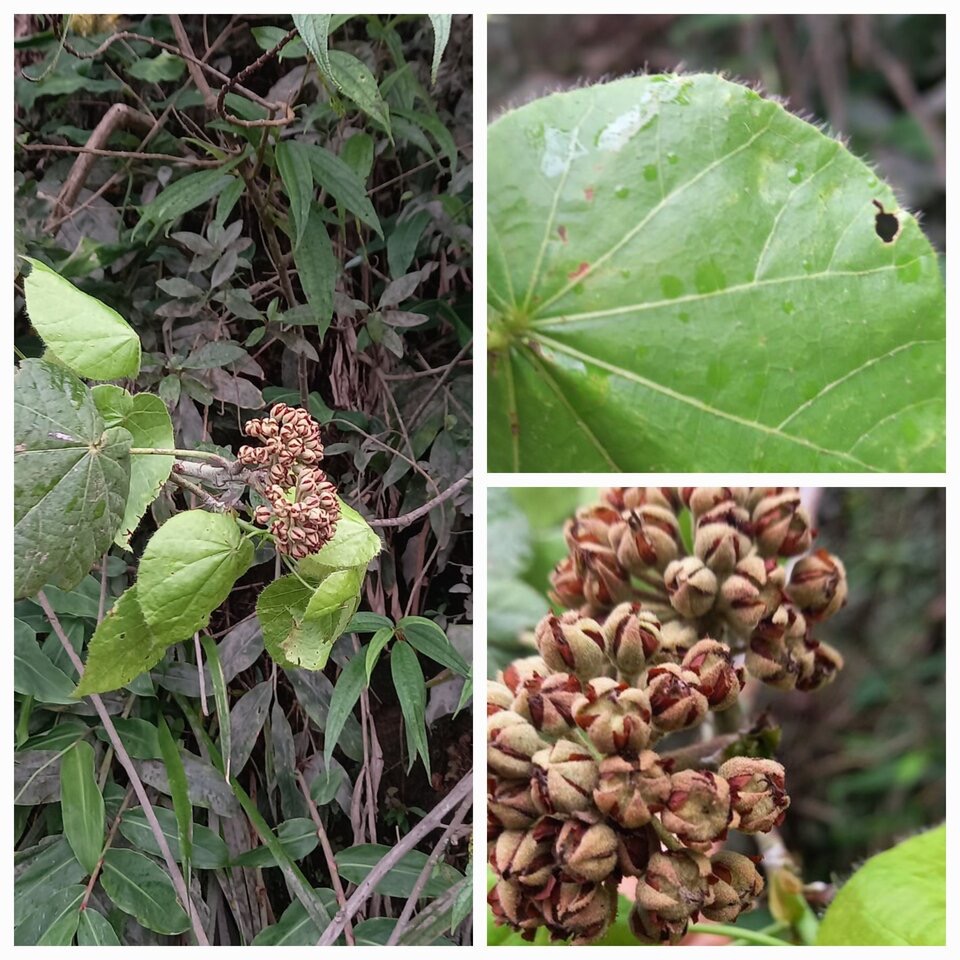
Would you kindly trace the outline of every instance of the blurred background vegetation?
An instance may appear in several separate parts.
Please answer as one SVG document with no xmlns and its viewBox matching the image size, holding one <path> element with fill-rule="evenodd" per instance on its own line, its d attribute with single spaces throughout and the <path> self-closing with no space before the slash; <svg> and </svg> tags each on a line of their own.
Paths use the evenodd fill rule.
<svg viewBox="0 0 960 960">
<path fill-rule="evenodd" d="M 851 590 L 847 606 L 821 629 L 821 638 L 839 647 L 847 663 L 836 682 L 820 694 L 785 693 L 755 685 L 754 711 L 769 706 L 783 733 L 778 758 L 786 766 L 792 806 L 781 830 L 789 850 L 802 864 L 805 881 L 845 879 L 861 860 L 945 818 L 945 506 L 943 489 L 826 489 L 803 490 L 819 531 L 817 544 L 839 555 L 846 565 Z M 549 607 L 546 592 L 550 570 L 566 553 L 561 526 L 579 505 L 597 501 L 597 489 L 518 488 L 489 490 L 488 587 L 489 670 L 491 675 L 513 657 L 528 651 L 517 638 L 532 628 Z"/>
<path fill-rule="evenodd" d="M 790 110 L 824 123 L 848 140 L 853 151 L 873 162 L 907 208 L 923 213 L 925 230 L 938 251 L 945 251 L 945 18 L 938 15 L 612 15 L 571 15 L 491 16 L 488 33 L 489 116 L 561 88 L 641 71 L 719 71 L 760 86 L 767 94 L 787 98 Z"/>
</svg>

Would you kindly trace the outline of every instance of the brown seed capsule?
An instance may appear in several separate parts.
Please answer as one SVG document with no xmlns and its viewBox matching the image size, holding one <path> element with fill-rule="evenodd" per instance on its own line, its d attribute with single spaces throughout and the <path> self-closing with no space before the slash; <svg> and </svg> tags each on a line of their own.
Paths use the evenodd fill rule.
<svg viewBox="0 0 960 960">
<path fill-rule="evenodd" d="M 742 506 L 747 494 L 747 488 L 715 487 L 695 487 L 693 488 L 681 488 L 680 493 L 682 501 L 696 517 L 703 515 L 721 504 L 732 501 L 737 504 Z"/>
<path fill-rule="evenodd" d="M 489 893 L 487 900 L 497 924 L 509 926 L 523 933 L 526 938 L 532 940 L 537 928 L 545 922 L 538 902 L 529 891 L 516 881 L 500 879 Z"/>
<path fill-rule="evenodd" d="M 775 566 L 775 560 L 767 561 L 755 553 L 740 560 L 730 575 L 724 579 L 719 592 L 718 607 L 728 625 L 740 636 L 747 636 L 754 630 L 762 618 L 769 613 L 764 595 L 768 580 L 767 567 L 769 561 Z"/>
<path fill-rule="evenodd" d="M 618 830 L 617 868 L 623 876 L 636 877 L 642 875 L 649 865 L 650 857 L 661 850 L 661 843 L 654 826 L 650 824 L 635 830 Z"/>
<path fill-rule="evenodd" d="M 829 644 L 810 639 L 805 640 L 805 645 L 812 655 L 812 659 L 804 662 L 796 684 L 798 690 L 808 692 L 816 690 L 832 682 L 845 663 L 840 653 Z"/>
<path fill-rule="evenodd" d="M 659 648 L 661 641 L 661 623 L 652 611 L 644 609 L 639 603 L 623 603 L 614 608 L 606 617 L 602 626 L 607 654 L 622 675 L 631 679 L 636 678 Z"/>
<path fill-rule="evenodd" d="M 487 734 L 488 738 L 487 755 L 488 767 L 496 773 L 504 777 L 515 779 L 529 778 L 533 771 L 532 759 L 535 754 L 547 746 L 532 725 L 522 717 L 510 711 L 499 711 L 488 718 Z"/>
<path fill-rule="evenodd" d="M 517 881 L 527 887 L 542 888 L 554 871 L 555 864 L 552 845 L 549 841 L 540 838 L 536 829 L 525 830 L 504 830 L 497 839 L 489 855 L 489 863 L 497 874 L 504 879 Z"/>
<path fill-rule="evenodd" d="M 566 739 L 560 739 L 553 746 L 542 749 L 534 755 L 532 765 L 532 794 L 535 805 L 544 814 L 567 814 L 590 810 L 593 804 L 593 794 L 598 778 L 598 765 L 585 746 Z"/>
<path fill-rule="evenodd" d="M 699 688 L 707 700 L 709 706 L 718 712 L 727 709 L 736 703 L 743 685 L 743 670 L 734 667 L 731 652 L 728 646 L 710 638 L 706 637 L 697 642 L 687 653 L 682 662 L 682 666 L 697 676 Z"/>
<path fill-rule="evenodd" d="M 788 488 L 781 492 L 764 498 L 758 502 L 753 512 L 754 535 L 758 550 L 764 556 L 795 556 L 808 550 L 815 534 L 807 511 L 801 504 L 799 491 L 794 488 Z"/>
<path fill-rule="evenodd" d="M 678 556 L 681 544 L 678 522 L 672 510 L 649 503 L 624 512 L 623 519 L 612 527 L 609 534 L 610 544 L 615 550 L 620 565 L 631 574 L 640 575 L 650 568 L 661 571 Z"/>
<path fill-rule="evenodd" d="M 610 547 L 609 532 L 612 526 L 620 521 L 619 512 L 609 507 L 601 504 L 579 508 L 574 517 L 566 522 L 563 536 L 572 555 L 585 546 L 593 546 Z"/>
<path fill-rule="evenodd" d="M 532 656 L 512 661 L 498 676 L 498 680 L 502 683 L 516 696 L 527 681 L 538 677 L 542 679 L 550 674 L 550 670 L 541 656 Z"/>
<path fill-rule="evenodd" d="M 612 548 L 593 544 L 584 544 L 574 553 L 575 567 L 582 577 L 585 598 L 589 605 L 600 610 L 606 610 L 634 595 L 629 575 L 620 564 Z"/>
<path fill-rule="evenodd" d="M 559 606 L 568 609 L 577 609 L 586 603 L 583 578 L 577 571 L 572 557 L 567 556 L 555 568 L 550 577 L 550 582 L 553 589 L 550 593 L 551 600 Z"/>
<path fill-rule="evenodd" d="M 495 776 L 488 778 L 488 793 L 487 808 L 488 814 L 494 821 L 498 829 L 524 830 L 531 826 L 540 815 L 533 803 L 529 780 L 509 780 Z"/>
<path fill-rule="evenodd" d="M 589 825 L 578 820 L 568 820 L 563 823 L 554 843 L 555 858 L 567 879 L 579 882 L 601 882 L 609 877 L 617 861 L 617 836 L 612 828 L 603 823 Z"/>
<path fill-rule="evenodd" d="M 621 512 L 628 510 L 636 510 L 647 504 L 667 509 L 675 513 L 680 506 L 680 500 L 674 488 L 654 487 L 618 487 L 604 490 L 600 494 L 604 502 Z"/>
<path fill-rule="evenodd" d="M 743 557 L 747 556 L 751 548 L 751 528 L 747 511 L 731 501 L 726 501 L 701 516 L 697 521 L 694 542 L 694 549 L 697 556 L 718 575 L 728 575 Z"/>
<path fill-rule="evenodd" d="M 619 754 L 635 755 L 646 747 L 650 738 L 651 706 L 646 693 L 642 690 L 606 677 L 599 677 L 584 684 L 582 695 L 575 700 L 572 709 L 575 722 L 586 734 L 595 748 L 604 755 Z"/>
<path fill-rule="evenodd" d="M 846 602 L 848 592 L 845 568 L 838 558 L 824 550 L 817 550 L 813 554 L 801 558 L 792 569 L 787 592 L 791 599 L 811 620 L 818 621 L 826 619 L 834 615 Z"/>
<path fill-rule="evenodd" d="M 663 624 L 661 631 L 661 643 L 660 648 L 653 658 L 654 664 L 667 663 L 679 663 L 697 641 L 699 637 L 697 629 L 693 625 L 681 620 L 675 620 Z"/>
<path fill-rule="evenodd" d="M 631 929 L 637 938 L 646 943 L 676 943 L 681 939 L 691 918 L 696 917 L 701 909 L 711 902 L 710 861 L 702 854 L 687 850 L 654 853 L 644 874 L 639 878 L 635 895 L 635 904 L 630 919 Z"/>
<path fill-rule="evenodd" d="M 731 804 L 730 789 L 726 781 L 707 770 L 686 769 L 673 774 L 671 780 L 671 791 L 661 818 L 664 827 L 679 838 L 685 845 L 705 849 L 713 842 L 724 837 L 731 817 Z"/>
<path fill-rule="evenodd" d="M 576 612 L 569 612 L 560 617 L 550 614 L 542 619 L 536 629 L 536 642 L 542 658 L 551 670 L 574 674 L 583 680 L 602 674 L 609 665 L 605 652 L 605 644 L 601 627 L 594 619 L 579 616 Z"/>
<path fill-rule="evenodd" d="M 739 914 L 753 907 L 764 886 L 763 880 L 754 862 L 751 858 L 732 851 L 723 850 L 711 856 L 711 871 L 716 880 L 713 886 L 713 902 L 702 907 L 702 913 L 706 918 L 719 923 L 733 923 Z"/>
<path fill-rule="evenodd" d="M 502 710 L 507 710 L 511 709 L 513 703 L 514 697 L 511 691 L 503 684 L 496 681 L 487 681 L 487 715 L 489 716 Z"/>
<path fill-rule="evenodd" d="M 671 604 L 684 618 L 693 619 L 706 615 L 713 606 L 716 597 L 718 586 L 716 575 L 698 557 L 687 556 L 669 563 L 664 572 L 664 584 L 667 590 Z"/>
<path fill-rule="evenodd" d="M 707 700 L 699 689 L 696 674 L 675 664 L 667 663 L 649 669 L 647 676 L 647 692 L 651 706 L 653 722 L 656 728 L 664 732 L 685 729 L 701 721 L 708 710 Z"/>
<path fill-rule="evenodd" d="M 512 702 L 512 709 L 529 720 L 537 730 L 549 738 L 557 737 L 569 732 L 574 725 L 573 712 L 574 705 L 581 693 L 581 683 L 573 674 L 557 673 L 544 678 L 537 676 L 527 681 Z"/>
<path fill-rule="evenodd" d="M 570 940 L 572 945 L 588 944 L 603 936 L 616 914 L 617 896 L 615 884 L 575 883 L 558 883 L 543 902 L 544 917 L 553 939 Z"/>
<path fill-rule="evenodd" d="M 734 757 L 722 764 L 717 774 L 729 783 L 733 813 L 731 827 L 745 833 L 765 833 L 782 822 L 790 800 L 785 791 L 785 773 L 782 765 L 772 760 L 762 758 Z"/>
<path fill-rule="evenodd" d="M 599 811 L 628 831 L 634 831 L 650 823 L 653 814 L 662 810 L 670 794 L 671 784 L 670 776 L 660 761 L 658 754 L 651 750 L 643 750 L 635 760 L 617 756 L 609 757 L 600 762 L 598 783 L 593 794 L 594 802 Z"/>
</svg>

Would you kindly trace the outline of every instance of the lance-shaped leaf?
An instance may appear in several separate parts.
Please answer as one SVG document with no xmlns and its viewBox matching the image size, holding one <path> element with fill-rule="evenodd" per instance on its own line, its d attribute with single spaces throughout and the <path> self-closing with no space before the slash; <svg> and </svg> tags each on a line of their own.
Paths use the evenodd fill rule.
<svg viewBox="0 0 960 960">
<path fill-rule="evenodd" d="M 116 311 L 82 291 L 42 262 L 26 257 L 32 269 L 23 282 L 28 317 L 52 354 L 80 376 L 99 381 L 136 376 L 140 368 L 141 347 L 138 335 Z"/>
<path fill-rule="evenodd" d="M 339 50 L 329 50 L 328 55 L 334 78 L 341 93 L 352 101 L 361 110 L 383 126 L 388 137 L 392 140 L 389 109 L 380 92 L 376 79 L 367 66 L 355 56 Z"/>
<path fill-rule="evenodd" d="M 452 18 L 451 14 L 429 14 L 434 33 L 434 49 L 431 70 L 431 83 L 436 83 L 438 73 L 443 54 L 449 39 Z"/>
<path fill-rule="evenodd" d="M 130 434 L 121 427 L 107 428 L 95 405 L 89 388 L 65 368 L 34 358 L 23 362 L 15 378 L 14 397 L 14 507 L 15 597 L 20 598 L 32 595 L 49 582 L 68 591 L 76 586 L 110 544 L 121 522 L 130 480 Z"/>
<path fill-rule="evenodd" d="M 15 929 L 14 942 L 17 946 L 35 945 L 40 946 L 67 946 L 71 944 L 79 923 L 80 907 L 86 888 L 79 884 L 74 884 L 37 898 L 34 904 L 34 908 Z"/>
<path fill-rule="evenodd" d="M 637 77 L 548 97 L 505 115 L 489 129 L 490 466 L 495 470 L 942 470 L 944 465 L 944 290 L 935 254 L 912 215 L 900 209 L 890 188 L 839 142 L 750 89 L 711 75 Z"/>
<path fill-rule="evenodd" d="M 189 637 L 208 623 L 210 615 L 228 596 L 235 582 L 249 567 L 253 558 L 253 546 L 243 535 L 236 521 L 228 515 L 207 513 L 201 510 L 191 510 L 176 515 L 163 524 L 147 545 L 139 568 L 137 595 L 144 618 L 155 634 L 173 643 Z"/>
<path fill-rule="evenodd" d="M 94 772 L 95 757 L 93 747 L 85 740 L 79 740 L 64 754 L 60 769 L 61 805 L 64 833 L 76 857 L 88 874 L 92 874 L 97 865 L 104 841 L 104 803 Z"/>
<path fill-rule="evenodd" d="M 154 861 L 135 851 L 120 849 L 110 849 L 105 853 L 101 881 L 105 891 L 116 906 L 136 918 L 140 924 L 158 933 L 172 935 L 181 933 L 189 927 L 189 921 L 178 900 L 169 874 Z"/>
<path fill-rule="evenodd" d="M 131 434 L 133 448 L 173 449 L 174 436 L 171 418 L 163 401 L 157 396 L 145 393 L 133 395 L 115 385 L 103 384 L 92 388 L 94 401 L 108 427 L 121 426 Z M 156 498 L 170 474 L 175 459 L 171 456 L 135 454 L 130 457 L 130 484 L 123 517 L 114 541 L 122 548 L 129 549 L 130 540 L 147 508 Z"/>
</svg>

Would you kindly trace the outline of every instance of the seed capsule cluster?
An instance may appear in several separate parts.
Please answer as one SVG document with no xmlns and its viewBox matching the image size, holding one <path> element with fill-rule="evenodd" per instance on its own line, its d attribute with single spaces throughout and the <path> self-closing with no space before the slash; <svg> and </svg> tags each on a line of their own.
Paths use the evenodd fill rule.
<svg viewBox="0 0 960 960">
<path fill-rule="evenodd" d="M 318 423 L 304 410 L 279 403 L 272 406 L 269 417 L 249 420 L 244 429 L 247 435 L 261 441 L 262 446 L 242 446 L 237 457 L 246 466 L 265 472 L 263 491 L 268 503 L 257 507 L 254 514 L 255 523 L 270 526 L 278 551 L 298 559 L 317 552 L 333 535 L 340 516 L 340 507 L 336 489 L 318 465 L 323 460 L 323 447 Z"/>
<path fill-rule="evenodd" d="M 698 916 L 727 923 L 752 906 L 764 885 L 753 858 L 717 848 L 731 828 L 747 834 L 768 832 L 780 823 L 789 804 L 783 767 L 772 759 L 733 755 L 717 766 L 667 755 L 660 741 L 736 704 L 747 673 L 775 687 L 813 690 L 832 680 L 843 663 L 838 651 L 812 638 L 811 629 L 843 606 L 847 591 L 843 564 L 824 550 L 809 553 L 815 535 L 796 488 L 618 488 L 605 491 L 601 503 L 581 509 L 564 530 L 570 554 L 552 574 L 553 598 L 567 612 L 545 616 L 536 629 L 537 655 L 512 662 L 488 688 L 488 857 L 498 879 L 488 898 L 496 918 L 531 939 L 544 926 L 553 938 L 588 944 L 601 937 L 617 913 L 617 887 L 625 876 L 638 878 L 629 926 L 641 943 L 677 943 Z M 693 553 L 685 553 L 678 516 L 685 506 L 692 514 Z M 788 579 L 777 558 L 800 556 Z"/>
</svg>

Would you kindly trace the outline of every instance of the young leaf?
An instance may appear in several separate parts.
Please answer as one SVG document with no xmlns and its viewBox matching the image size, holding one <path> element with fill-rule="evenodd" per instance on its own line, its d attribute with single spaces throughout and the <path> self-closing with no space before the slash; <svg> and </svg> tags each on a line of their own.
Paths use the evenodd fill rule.
<svg viewBox="0 0 960 960">
<path fill-rule="evenodd" d="M 63 367 L 31 358 L 22 362 L 14 383 L 14 586 L 16 599 L 31 596 L 49 582 L 68 591 L 78 585 L 98 557 L 107 550 L 121 522 L 130 479 L 130 434 L 120 427 L 107 428 L 97 410 L 89 388 Z"/>
<path fill-rule="evenodd" d="M 376 79 L 366 65 L 356 57 L 343 51 L 329 50 L 328 57 L 334 79 L 340 92 L 355 103 L 357 107 L 380 124 L 385 129 L 388 139 L 392 140 L 389 109 L 380 92 Z"/>
<path fill-rule="evenodd" d="M 308 154 L 316 183 L 327 191 L 336 200 L 338 204 L 369 226 L 382 238 L 383 234 L 379 219 L 369 198 L 363 183 L 352 169 L 339 157 L 322 147 L 310 144 Z"/>
<path fill-rule="evenodd" d="M 464 677 L 470 673 L 470 667 L 451 643 L 442 629 L 435 623 L 427 618 L 416 616 L 407 616 L 397 622 L 397 632 L 421 653 Z"/>
<path fill-rule="evenodd" d="M 817 945 L 848 946 L 946 946 L 946 827 L 942 826 L 913 837 L 867 860 L 840 889 L 825 914 L 818 930 Z"/>
<path fill-rule="evenodd" d="M 136 331 L 112 308 L 82 291 L 45 264 L 32 258 L 24 258 L 31 264 L 31 272 L 24 280 L 24 292 L 28 317 L 53 355 L 79 376 L 98 381 L 137 376 L 140 369 L 141 345 Z"/>
<path fill-rule="evenodd" d="M 335 684 L 324 732 L 324 763 L 329 765 L 345 722 L 352 712 L 368 680 L 365 668 L 367 647 L 363 647 L 350 660 L 342 671 Z"/>
<path fill-rule="evenodd" d="M 174 805 L 174 812 L 177 825 L 179 856 L 184 868 L 185 878 L 188 886 L 193 852 L 193 812 L 190 800 L 186 775 L 178 744 L 174 741 L 162 713 L 158 719 L 158 739 Z"/>
<path fill-rule="evenodd" d="M 231 775 L 231 720 L 228 694 L 218 651 L 215 640 L 207 634 L 200 639 L 209 666 L 215 701 L 220 734 L 219 749 L 225 763 L 225 779 L 229 782 Z"/>
<path fill-rule="evenodd" d="M 434 33 L 434 48 L 431 72 L 431 83 L 435 84 L 443 54 L 449 39 L 452 18 L 451 14 L 428 14 Z"/>
<path fill-rule="evenodd" d="M 493 470 L 942 470 L 944 462 L 944 289 L 935 253 L 912 216 L 899 209 L 890 188 L 839 142 L 750 89 L 713 75 L 636 77 L 547 97 L 505 115 L 489 128 L 490 465 Z M 876 202 L 896 214 L 900 232 L 887 242 L 876 231 Z"/>
<path fill-rule="evenodd" d="M 319 579 L 332 569 L 343 569 L 353 567 L 365 568 L 370 561 L 381 552 L 382 544 L 379 537 L 358 512 L 340 500 L 341 516 L 336 526 L 334 537 L 317 553 L 304 558 L 299 562 L 299 570 L 306 577 Z"/>
<path fill-rule="evenodd" d="M 311 15 L 301 14 L 294 14 L 292 18 L 299 34 L 316 63 L 323 77 L 336 89 L 337 84 L 329 58 L 328 41 L 333 15 L 315 14 Z"/>
<path fill-rule="evenodd" d="M 111 384 L 101 384 L 92 389 L 93 398 L 107 427 L 122 427 L 131 434 L 133 448 L 172 449 L 174 445 L 173 425 L 165 405 L 159 397 L 148 393 L 139 393 L 132 396 L 121 388 Z M 149 454 L 137 454 L 130 457 L 130 485 L 123 516 L 115 540 L 118 546 L 129 550 L 130 540 L 147 508 L 156 498 L 170 474 L 174 461 L 173 457 Z"/>
<path fill-rule="evenodd" d="M 247 570 L 253 559 L 253 548 L 231 516 L 191 510 L 176 515 L 164 523 L 147 544 L 140 565 L 137 586 L 138 598 L 145 620 L 155 633 L 173 642 L 185 639 L 205 627 L 211 614 L 228 596 L 236 580 Z"/>
<path fill-rule="evenodd" d="M 393 626 L 379 628 L 374 634 L 369 644 L 366 648 L 365 665 L 365 669 L 366 683 L 369 685 L 373 670 L 378 662 L 380 654 L 393 637 L 396 631 Z"/>
<path fill-rule="evenodd" d="M 137 594 L 137 586 L 127 588 L 98 626 L 89 644 L 84 673 L 77 686 L 76 696 L 80 697 L 116 689 L 130 682 L 160 661 L 171 642 L 165 637 L 157 636 L 144 619 Z"/>
<path fill-rule="evenodd" d="M 419 754 L 429 777 L 430 773 L 429 747 L 427 743 L 425 714 L 426 690 L 423 674 L 416 654 L 408 644 L 399 641 L 391 648 L 390 658 L 392 678 L 403 715 L 408 756 L 407 771 L 411 769 Z"/>
<path fill-rule="evenodd" d="M 85 740 L 78 740 L 63 756 L 60 769 L 61 810 L 65 835 L 77 859 L 88 874 L 92 874 L 96 868 L 104 842 L 104 802 L 97 783 L 94 770 L 95 756 L 92 746 Z"/>
<path fill-rule="evenodd" d="M 188 918 L 178 901 L 169 874 L 154 861 L 135 851 L 112 848 L 105 852 L 101 881 L 104 890 L 117 907 L 136 918 L 141 925 L 158 933 L 172 935 L 184 932 L 190 926 Z"/>
<path fill-rule="evenodd" d="M 285 140 L 277 144 L 275 152 L 277 166 L 287 194 L 294 231 L 293 246 L 294 254 L 299 246 L 306 228 L 314 191 L 313 177 L 308 152 L 304 150 L 305 145 L 295 140 Z"/>
</svg>

